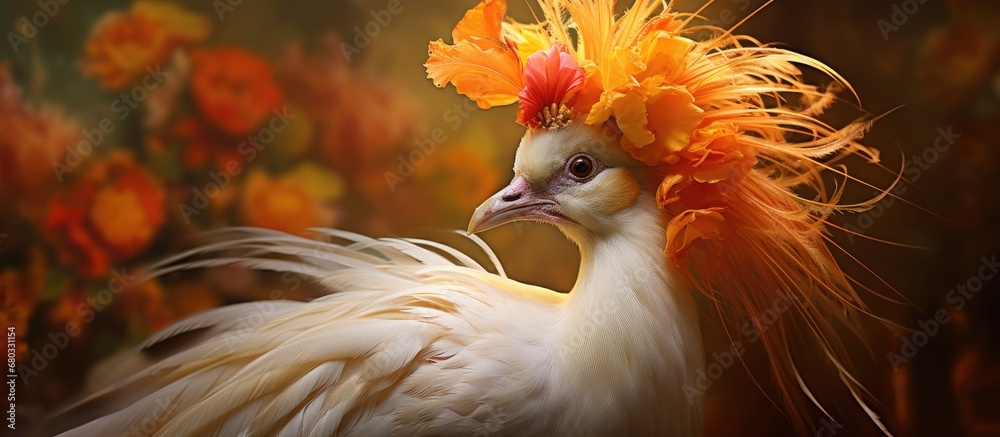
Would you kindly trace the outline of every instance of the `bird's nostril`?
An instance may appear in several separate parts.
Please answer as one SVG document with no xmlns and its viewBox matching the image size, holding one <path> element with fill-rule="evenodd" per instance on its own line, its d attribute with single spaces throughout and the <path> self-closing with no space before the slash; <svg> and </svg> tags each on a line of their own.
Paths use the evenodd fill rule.
<svg viewBox="0 0 1000 437">
<path fill-rule="evenodd" d="M 522 193 L 520 192 L 516 192 L 512 193 L 509 193 L 502 196 L 502 200 L 506 202 L 513 202 L 518 200 L 522 197 Z"/>
</svg>

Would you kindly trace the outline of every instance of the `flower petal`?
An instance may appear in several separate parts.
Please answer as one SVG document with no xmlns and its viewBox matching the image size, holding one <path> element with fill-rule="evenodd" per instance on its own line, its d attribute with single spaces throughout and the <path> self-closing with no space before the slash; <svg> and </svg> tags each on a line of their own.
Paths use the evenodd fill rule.
<svg viewBox="0 0 1000 437">
<path fill-rule="evenodd" d="M 648 120 L 648 115 L 644 96 L 634 90 L 632 90 L 614 99 L 611 103 L 616 120 L 619 127 L 627 139 L 634 147 L 641 148 L 653 142 L 655 138 L 652 132 L 647 128 Z"/>
<path fill-rule="evenodd" d="M 500 39 L 503 18 L 507 9 L 506 0 L 483 0 L 474 8 L 468 11 L 454 29 L 452 33 L 453 43 L 457 44 L 462 41 L 468 40 L 474 37 L 481 40 L 488 40 L 499 41 Z M 485 50 L 489 47 L 480 47 Z"/>
<path fill-rule="evenodd" d="M 699 240 L 713 240 L 721 236 L 725 228 L 725 219 L 722 214 L 725 210 L 724 208 L 711 208 L 703 210 L 688 210 L 676 216 L 667 225 L 667 243 L 665 255 L 677 265 L 691 246 Z"/>
<path fill-rule="evenodd" d="M 644 73 L 662 75 L 669 78 L 673 78 L 684 64 L 684 59 L 694 46 L 695 42 L 687 38 L 671 36 L 668 32 L 660 31 L 654 34 L 652 38 L 645 39 L 640 47 L 640 56 L 646 66 Z"/>
<path fill-rule="evenodd" d="M 480 108 L 487 109 L 496 105 L 507 105 L 517 102 L 519 94 L 523 88 L 523 73 L 518 55 L 514 50 L 494 42 L 491 48 L 484 49 L 480 46 L 485 40 L 480 40 L 475 43 L 465 40 L 450 46 L 439 40 L 430 44 L 428 61 L 425 65 L 429 76 L 437 87 L 444 87 L 449 83 L 453 84 L 458 92 L 476 101 Z"/>
<path fill-rule="evenodd" d="M 550 48 L 553 44 L 544 26 L 539 24 L 525 24 L 514 22 L 509 20 L 502 23 L 502 34 L 511 40 L 517 45 L 517 49 L 519 53 L 533 53 Z M 526 63 L 528 59 L 522 59 L 522 68 Z"/>
<path fill-rule="evenodd" d="M 676 87 L 663 87 L 658 94 L 650 98 L 648 107 L 650 128 L 653 132 L 659 145 L 669 151 L 676 152 L 686 149 L 690 143 L 692 134 L 702 121 L 704 117 L 704 111 L 694 104 L 694 97 L 684 89 Z"/>
<path fill-rule="evenodd" d="M 663 211 L 672 204 L 680 200 L 680 195 L 679 191 L 690 184 L 690 179 L 683 175 L 678 173 L 673 173 L 666 176 L 662 181 L 657 190 L 656 197 L 658 207 Z"/>
<path fill-rule="evenodd" d="M 548 50 L 535 53 L 529 57 L 524 72 L 524 78 L 525 86 L 519 94 L 520 104 L 517 117 L 518 123 L 532 127 L 538 127 L 537 114 L 544 108 L 554 104 L 564 104 L 573 108 L 578 93 L 584 82 L 584 71 L 568 51 L 564 45 L 558 44 L 553 46 Z"/>
</svg>

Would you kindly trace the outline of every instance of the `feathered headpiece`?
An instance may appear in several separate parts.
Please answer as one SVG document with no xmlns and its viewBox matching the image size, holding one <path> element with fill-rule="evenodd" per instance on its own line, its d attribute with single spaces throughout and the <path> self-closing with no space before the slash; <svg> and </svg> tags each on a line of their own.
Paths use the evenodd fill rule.
<svg viewBox="0 0 1000 437">
<path fill-rule="evenodd" d="M 637 0 L 625 13 L 615 17 L 615 0 L 538 0 L 545 20 L 527 25 L 505 18 L 506 0 L 484 0 L 466 14 L 452 32 L 452 45 L 440 40 L 430 43 L 427 71 L 439 88 L 452 83 L 459 92 L 476 101 L 481 108 L 518 103 L 517 122 L 531 129 L 557 129 L 570 123 L 608 124 L 620 131 L 620 147 L 664 176 L 656 194 L 659 207 L 668 214 L 666 257 L 701 291 L 734 312 L 738 322 L 757 321 L 784 296 L 794 296 L 790 304 L 840 372 L 841 378 L 872 418 L 859 395 L 865 391 L 846 370 L 846 353 L 837 325 L 861 332 L 858 315 L 867 311 L 826 245 L 827 218 L 835 211 L 862 211 L 882 198 L 851 205 L 839 204 L 844 185 L 828 193 L 821 174 L 829 172 L 851 179 L 837 161 L 854 154 L 877 163 L 878 153 L 856 142 L 872 123 L 866 118 L 839 129 L 819 119 L 838 91 L 853 90 L 836 72 L 815 59 L 710 26 L 689 26 L 695 14 L 678 14 L 657 0 Z M 802 381 L 788 351 L 788 337 L 795 334 L 787 321 L 760 329 L 782 399 L 797 426 L 807 427 L 806 406 L 814 397 Z M 830 77 L 832 84 L 823 89 L 803 82 L 800 66 L 808 66 Z M 701 30 L 712 36 L 698 42 L 690 37 Z"/>
</svg>

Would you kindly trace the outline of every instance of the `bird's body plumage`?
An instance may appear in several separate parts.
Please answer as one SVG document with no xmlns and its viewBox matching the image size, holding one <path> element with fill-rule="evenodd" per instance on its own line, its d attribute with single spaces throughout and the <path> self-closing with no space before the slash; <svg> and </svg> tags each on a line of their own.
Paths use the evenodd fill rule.
<svg viewBox="0 0 1000 437">
<path fill-rule="evenodd" d="M 212 249 L 267 254 L 299 254 L 299 262 L 260 259 L 244 263 L 257 268 L 293 272 L 319 281 L 333 294 L 308 302 L 273 301 L 246 304 L 210 311 L 181 322 L 149 340 L 118 366 L 126 370 L 137 359 L 144 364 L 128 377 L 109 369 L 119 380 L 76 406 L 100 416 L 66 435 L 120 435 L 137 429 L 164 435 L 473 435 L 484 430 L 491 435 L 698 435 L 701 426 L 699 401 L 689 402 L 681 388 L 690 384 L 702 361 L 698 323 L 691 293 L 674 280 L 667 262 L 651 256 L 662 248 L 662 229 L 655 226 L 659 212 L 650 197 L 636 209 L 637 220 L 650 225 L 631 228 L 635 235 L 613 235 L 590 243 L 577 286 L 569 295 L 528 285 L 486 271 L 470 261 L 453 263 L 434 250 L 406 240 L 373 240 L 339 231 L 333 234 L 358 241 L 351 247 L 262 231 Z M 142 356 L 176 338 L 184 342 L 177 353 L 152 361 Z"/>
</svg>

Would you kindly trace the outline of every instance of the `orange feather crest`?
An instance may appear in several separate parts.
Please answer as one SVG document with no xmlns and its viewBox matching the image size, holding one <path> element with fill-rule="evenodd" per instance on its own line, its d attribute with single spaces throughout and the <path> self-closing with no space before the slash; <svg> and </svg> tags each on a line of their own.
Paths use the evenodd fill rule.
<svg viewBox="0 0 1000 437">
<path fill-rule="evenodd" d="M 427 70 L 437 86 L 449 84 L 484 107 L 522 102 L 517 122 L 536 129 L 538 109 L 554 103 L 571 103 L 573 117 L 592 126 L 612 122 L 621 133 L 620 147 L 663 177 L 656 195 L 658 205 L 669 217 L 665 255 L 693 285 L 737 316 L 737 322 L 758 320 L 777 300 L 792 294 L 794 313 L 837 369 L 841 378 L 869 416 L 886 431 L 862 399 L 864 389 L 847 371 L 845 347 L 838 330 L 845 327 L 861 336 L 860 315 L 869 313 L 827 247 L 826 223 L 832 212 L 860 212 L 882 199 L 888 192 L 860 204 L 840 205 L 843 185 L 828 193 L 822 175 L 829 172 L 853 180 L 837 162 L 858 155 L 875 164 L 879 153 L 857 142 L 873 122 L 869 117 L 837 129 L 819 118 L 841 90 L 854 90 L 836 72 L 815 59 L 709 26 L 687 26 L 696 16 L 673 12 L 659 0 L 637 0 L 622 15 L 615 16 L 615 0 L 538 0 L 545 21 L 534 25 L 502 20 L 507 7 L 504 0 L 484 0 L 461 20 L 453 35 L 456 44 L 431 43 Z M 761 343 L 768 354 L 781 399 L 796 426 L 809 428 L 808 403 L 819 405 L 799 375 L 791 356 L 788 336 L 794 332 L 790 321 L 780 321 L 762 332 Z M 825 74 L 833 83 L 824 90 L 803 81 L 801 65 Z M 689 36 L 703 30 L 712 36 L 697 42 Z M 533 62 L 560 62 L 557 66 L 524 65 Z M 551 73 L 539 81 L 538 70 Z"/>
</svg>

